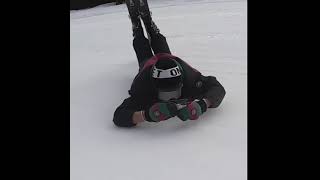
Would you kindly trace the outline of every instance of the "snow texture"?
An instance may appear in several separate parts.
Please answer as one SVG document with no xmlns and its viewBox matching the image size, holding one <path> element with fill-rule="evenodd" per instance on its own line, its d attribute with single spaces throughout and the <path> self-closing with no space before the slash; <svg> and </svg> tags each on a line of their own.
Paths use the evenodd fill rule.
<svg viewBox="0 0 320 180">
<path fill-rule="evenodd" d="M 114 111 L 128 95 L 128 91 L 132 81 L 138 70 L 138 65 L 132 45 L 132 38 L 131 25 L 125 4 L 116 6 L 112 3 L 89 9 L 70 12 L 70 49 L 71 53 L 70 62 L 71 74 L 70 91 L 71 97 L 70 102 L 70 180 L 212 180 L 247 180 L 247 1 L 203 0 L 149 0 L 149 4 L 155 22 L 166 37 L 173 54 L 178 56 L 205 75 L 214 75 L 225 87 L 227 94 L 220 107 L 216 109 L 210 109 L 197 121 L 182 122 L 177 117 L 161 123 L 143 123 L 134 128 L 117 128 L 112 121 Z"/>
</svg>

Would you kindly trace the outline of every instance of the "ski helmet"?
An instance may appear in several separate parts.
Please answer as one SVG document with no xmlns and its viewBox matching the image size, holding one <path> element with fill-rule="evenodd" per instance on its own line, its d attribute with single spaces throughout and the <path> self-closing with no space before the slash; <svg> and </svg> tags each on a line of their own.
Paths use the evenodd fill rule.
<svg viewBox="0 0 320 180">
<path fill-rule="evenodd" d="M 152 79 L 155 87 L 158 91 L 158 97 L 160 100 L 164 100 L 166 101 L 172 99 L 178 99 L 181 95 L 181 89 L 183 85 L 183 69 L 182 69 L 180 64 L 175 60 L 171 58 L 165 58 L 167 59 L 163 59 L 159 60 L 153 65 L 151 73 L 152 73 Z"/>
</svg>

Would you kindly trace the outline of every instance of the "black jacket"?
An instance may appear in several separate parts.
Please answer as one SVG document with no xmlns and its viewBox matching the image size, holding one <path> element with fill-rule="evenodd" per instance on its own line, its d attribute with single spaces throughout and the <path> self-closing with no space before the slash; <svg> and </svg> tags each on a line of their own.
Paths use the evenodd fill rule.
<svg viewBox="0 0 320 180">
<path fill-rule="evenodd" d="M 130 97 L 124 100 L 122 104 L 117 108 L 114 114 L 113 122 L 118 126 L 123 127 L 131 127 L 137 125 L 132 122 L 132 116 L 134 112 L 144 110 L 147 112 L 149 107 L 155 103 L 160 101 L 157 96 L 157 92 L 151 81 L 151 69 L 153 64 L 157 61 L 165 58 L 170 57 L 174 59 L 181 64 L 183 71 L 183 83 L 181 99 L 188 99 L 191 101 L 197 99 L 207 98 L 213 105 L 208 108 L 215 108 L 219 106 L 222 101 L 224 97 L 226 92 L 222 85 L 218 82 L 214 76 L 204 76 L 198 71 L 193 68 L 185 62 L 179 58 L 175 56 L 165 53 L 161 53 L 154 56 L 145 63 L 143 69 L 142 67 L 132 83 L 129 93 Z"/>
</svg>

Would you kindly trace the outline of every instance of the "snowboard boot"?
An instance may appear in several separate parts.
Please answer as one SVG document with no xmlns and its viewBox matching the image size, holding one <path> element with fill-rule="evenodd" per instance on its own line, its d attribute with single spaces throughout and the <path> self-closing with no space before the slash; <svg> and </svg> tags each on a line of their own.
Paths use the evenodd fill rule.
<svg viewBox="0 0 320 180">
<path fill-rule="evenodd" d="M 139 2 L 139 12 L 141 16 L 141 20 L 142 19 L 147 32 L 149 41 L 151 41 L 151 38 L 156 35 L 160 33 L 160 31 L 158 27 L 156 25 L 152 19 L 152 15 L 149 9 L 148 3 L 147 0 L 138 0 Z"/>
<path fill-rule="evenodd" d="M 131 19 L 133 35 L 135 38 L 138 35 L 143 35 L 143 28 L 141 24 L 140 16 L 138 8 L 139 8 L 139 0 L 125 0 L 127 8 L 128 8 L 129 16 L 130 20 Z"/>
</svg>

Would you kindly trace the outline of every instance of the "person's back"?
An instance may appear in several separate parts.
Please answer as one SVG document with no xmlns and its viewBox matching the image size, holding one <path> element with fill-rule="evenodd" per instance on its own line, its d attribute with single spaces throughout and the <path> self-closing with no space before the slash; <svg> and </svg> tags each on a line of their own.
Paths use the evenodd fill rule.
<svg viewBox="0 0 320 180">
<path fill-rule="evenodd" d="M 113 121 L 115 125 L 122 127 L 131 127 L 145 121 L 154 122 L 164 121 L 176 116 L 184 121 L 189 120 L 195 120 L 209 108 L 215 108 L 219 106 L 223 99 L 226 93 L 223 87 L 214 76 L 203 76 L 200 72 L 193 68 L 180 58 L 171 54 L 167 41 L 153 21 L 151 17 L 147 2 L 146 0 L 142 0 L 143 4 L 138 0 L 126 0 L 127 5 L 131 19 L 134 39 L 133 44 L 137 56 L 139 67 L 139 72 L 133 80 L 129 93 L 130 97 L 124 100 L 122 104 L 115 110 Z M 145 25 L 149 39 L 145 38 L 141 24 L 141 19 Z"/>
</svg>

